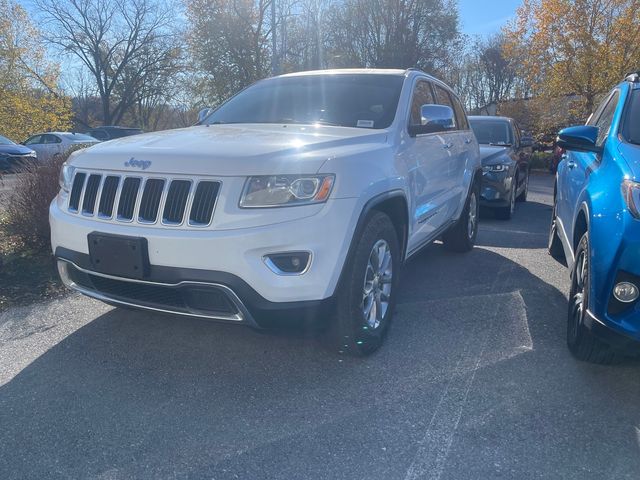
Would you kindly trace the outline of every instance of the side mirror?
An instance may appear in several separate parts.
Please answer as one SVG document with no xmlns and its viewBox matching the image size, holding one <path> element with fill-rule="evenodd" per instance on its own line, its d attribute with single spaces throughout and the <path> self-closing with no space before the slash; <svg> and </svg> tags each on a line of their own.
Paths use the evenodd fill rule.
<svg viewBox="0 0 640 480">
<path fill-rule="evenodd" d="M 421 134 L 434 133 L 450 130 L 455 128 L 455 114 L 452 108 L 444 105 L 427 104 L 421 106 L 421 125 L 409 125 L 408 130 L 410 136 L 414 137 Z"/>
<path fill-rule="evenodd" d="M 575 151 L 601 153 L 603 148 L 597 145 L 597 141 L 599 132 L 599 128 L 594 126 L 585 125 L 583 126 L 577 126 L 566 128 L 560 131 L 556 140 L 556 145 L 562 149 Z"/>
<path fill-rule="evenodd" d="M 204 107 L 206 108 L 201 109 L 198 114 L 198 123 L 202 123 L 209 115 L 212 111 L 213 109 L 209 107 Z"/>
</svg>

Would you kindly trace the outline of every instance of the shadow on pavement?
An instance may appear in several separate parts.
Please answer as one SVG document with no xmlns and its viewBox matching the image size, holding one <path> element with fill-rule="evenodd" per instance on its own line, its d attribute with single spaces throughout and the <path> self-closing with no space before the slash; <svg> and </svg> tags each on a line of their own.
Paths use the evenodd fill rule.
<svg viewBox="0 0 640 480">
<path fill-rule="evenodd" d="M 491 211 L 483 210 L 480 223 L 477 244 L 479 246 L 507 248 L 540 249 L 547 247 L 547 237 L 552 208 L 547 204 L 535 202 L 525 202 L 517 205 L 514 217 L 509 221 L 497 220 Z"/>
<path fill-rule="evenodd" d="M 473 387 L 481 401 L 502 403 L 507 399 L 519 408 L 504 413 L 499 425 L 527 436 L 531 423 L 527 416 L 569 399 L 557 398 L 568 391 L 569 398 L 586 388 L 598 406 L 600 399 L 612 403 L 637 400 L 638 386 L 611 394 L 617 370 L 594 376 L 592 367 L 573 362 L 563 348 L 565 295 L 505 257 L 480 247 L 465 255 L 449 254 L 437 245 L 417 256 L 406 268 L 396 320 L 384 349 L 367 359 L 344 358 L 322 348 L 317 340 L 257 334 L 250 329 L 114 309 L 66 337 L 0 388 L 0 478 L 105 478 L 175 477 L 186 478 L 402 478 L 430 424 L 430 419 L 450 380 L 459 374 L 460 359 L 473 364 L 477 358 L 467 358 L 478 338 L 487 339 L 477 359 L 481 372 Z M 561 474 L 585 459 L 578 453 L 561 465 L 545 452 L 565 447 L 566 438 L 552 435 L 537 456 L 518 451 L 525 446 L 494 438 L 492 445 L 516 471 Z M 500 327 L 517 317 L 532 345 L 521 345 Z M 555 391 L 535 404 L 529 403 L 549 387 Z M 470 456 L 459 459 L 469 468 L 479 461 Z M 477 415 L 470 406 L 461 426 Z M 522 299 L 522 308 L 510 311 L 515 297 Z M 557 411 L 548 413 L 556 422 Z"/>
</svg>

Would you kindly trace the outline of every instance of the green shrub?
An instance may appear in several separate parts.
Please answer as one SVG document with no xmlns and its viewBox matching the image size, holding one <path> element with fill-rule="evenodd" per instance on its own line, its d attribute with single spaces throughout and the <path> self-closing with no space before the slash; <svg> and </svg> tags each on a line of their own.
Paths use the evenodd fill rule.
<svg viewBox="0 0 640 480">
<path fill-rule="evenodd" d="M 48 215 L 49 205 L 59 190 L 59 173 L 62 165 L 74 149 L 61 157 L 46 163 L 25 166 L 20 173 L 16 175 L 15 185 L 8 197 L 3 216 L 4 230 L 28 249 L 43 251 L 50 247 L 50 232 Z"/>
</svg>

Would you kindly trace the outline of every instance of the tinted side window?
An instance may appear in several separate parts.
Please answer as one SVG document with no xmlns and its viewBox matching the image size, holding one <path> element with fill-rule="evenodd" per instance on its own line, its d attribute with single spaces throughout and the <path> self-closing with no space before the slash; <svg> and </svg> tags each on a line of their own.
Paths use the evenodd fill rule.
<svg viewBox="0 0 640 480">
<path fill-rule="evenodd" d="M 436 98 L 436 103 L 440 105 L 445 105 L 451 107 L 455 113 L 455 108 L 453 104 L 450 96 L 448 92 L 443 88 L 437 85 L 434 85 L 435 94 Z M 459 128 L 458 124 L 454 127 L 457 129 Z"/>
<path fill-rule="evenodd" d="M 423 80 L 419 80 L 414 88 L 411 106 L 411 125 L 421 125 L 421 112 L 420 110 L 422 105 L 431 104 L 435 103 L 430 83 Z"/>
<path fill-rule="evenodd" d="M 597 142 L 598 147 L 603 145 L 608 135 L 618 102 L 620 96 L 619 91 L 616 91 L 610 98 L 606 105 L 601 111 L 599 117 L 595 121 L 594 125 L 600 128 L 599 130 Z"/>
<path fill-rule="evenodd" d="M 451 96 L 452 101 L 457 123 L 458 129 L 463 130 L 469 130 L 469 125 L 467 119 L 466 114 L 462 105 L 458 98 L 452 95 Z"/>
<path fill-rule="evenodd" d="M 52 144 L 61 143 L 61 139 L 54 135 L 48 134 L 47 135 L 43 135 L 42 138 L 43 138 L 42 143 L 47 144 Z"/>
<path fill-rule="evenodd" d="M 41 135 L 37 135 L 30 138 L 26 141 L 25 140 L 25 145 L 29 145 L 40 144 L 41 142 Z"/>
<path fill-rule="evenodd" d="M 107 133 L 105 131 L 101 130 L 93 130 L 88 132 L 89 135 L 99 140 L 107 140 L 109 137 Z"/>
</svg>

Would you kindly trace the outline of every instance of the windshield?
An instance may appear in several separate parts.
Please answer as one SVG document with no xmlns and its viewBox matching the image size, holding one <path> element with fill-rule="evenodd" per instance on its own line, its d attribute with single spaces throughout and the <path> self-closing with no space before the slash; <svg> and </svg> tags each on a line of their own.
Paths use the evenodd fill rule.
<svg viewBox="0 0 640 480">
<path fill-rule="evenodd" d="M 0 145 L 14 145 L 15 143 L 5 137 L 1 136 L 0 137 Z"/>
<path fill-rule="evenodd" d="M 634 90 L 625 116 L 624 133 L 624 137 L 628 142 L 640 145 L 640 90 Z"/>
<path fill-rule="evenodd" d="M 348 127 L 355 127 L 381 129 L 389 126 L 393 121 L 396 111 L 404 77 L 393 75 L 365 74 L 342 74 L 338 75 L 314 75 L 277 78 L 261 81 L 243 91 L 215 110 L 203 123 L 207 124 L 226 123 L 263 123 L 324 124 Z"/>
<path fill-rule="evenodd" d="M 487 120 L 469 119 L 476 138 L 480 144 L 503 145 L 512 145 L 513 141 L 511 129 L 508 121 L 504 120 Z"/>
</svg>

